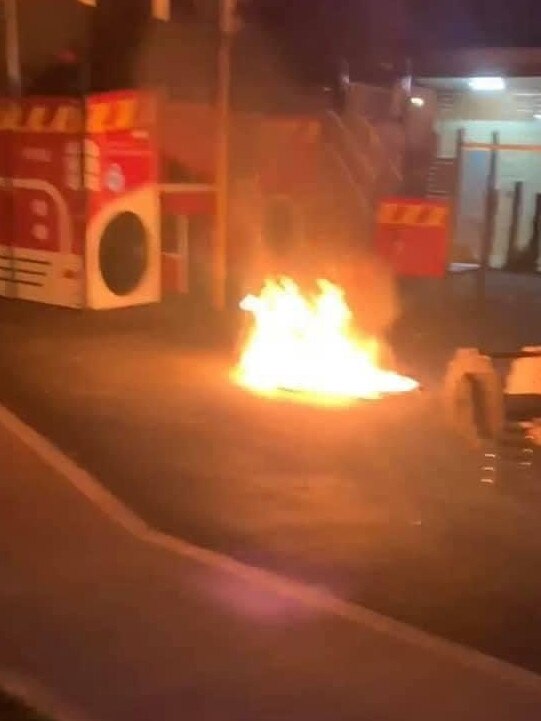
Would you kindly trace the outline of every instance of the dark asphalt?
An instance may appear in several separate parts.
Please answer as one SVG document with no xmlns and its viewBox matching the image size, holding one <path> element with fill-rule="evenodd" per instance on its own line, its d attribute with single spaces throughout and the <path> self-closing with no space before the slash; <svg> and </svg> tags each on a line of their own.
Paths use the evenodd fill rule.
<svg viewBox="0 0 541 721">
<path fill-rule="evenodd" d="M 498 303 L 481 319 L 470 301 L 468 279 L 460 279 L 449 292 L 429 285 L 405 291 L 405 317 L 393 336 L 407 370 L 417 373 L 427 388 L 422 393 L 341 410 L 316 408 L 256 398 L 229 383 L 230 358 L 204 314 L 195 317 L 178 304 L 99 314 L 88 314 L 7 301 L 0 301 L 0 400 L 87 468 L 147 520 L 190 541 L 321 584 L 377 610 L 541 672 L 541 579 L 537 572 L 541 548 L 541 498 L 478 484 L 475 459 L 445 428 L 436 391 L 445 359 L 457 344 L 489 343 L 501 350 L 510 344 L 541 342 L 539 278 L 519 284 L 503 275 L 492 291 Z"/>
<path fill-rule="evenodd" d="M 0 593 L 0 681 L 57 719 L 93 719 L 101 721 L 322 721 L 409 721 L 413 719 L 447 721 L 538 721 L 541 715 L 541 678 L 441 642 L 364 611 L 333 603 L 322 594 L 225 560 L 179 542 L 176 553 L 153 532 L 146 533 L 139 523 L 119 525 L 4 427 L 0 426 L 0 510 L 2 574 Z"/>
</svg>

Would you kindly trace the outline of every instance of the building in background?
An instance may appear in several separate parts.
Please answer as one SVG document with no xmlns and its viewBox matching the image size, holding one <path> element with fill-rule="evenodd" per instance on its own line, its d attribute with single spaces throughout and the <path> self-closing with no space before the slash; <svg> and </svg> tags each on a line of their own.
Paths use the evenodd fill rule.
<svg viewBox="0 0 541 721">
<path fill-rule="evenodd" d="M 493 48 L 466 50 L 426 55 L 417 61 L 418 80 L 432 100 L 426 104 L 433 116 L 437 140 L 436 155 L 432 175 L 428 180 L 427 194 L 454 196 L 456 209 L 455 256 L 457 260 L 475 263 L 480 263 L 484 241 L 490 245 L 488 261 L 492 268 L 508 267 L 523 270 L 541 270 L 541 49 Z M 490 220 L 490 238 L 486 239 L 488 210 L 495 216 Z"/>
</svg>

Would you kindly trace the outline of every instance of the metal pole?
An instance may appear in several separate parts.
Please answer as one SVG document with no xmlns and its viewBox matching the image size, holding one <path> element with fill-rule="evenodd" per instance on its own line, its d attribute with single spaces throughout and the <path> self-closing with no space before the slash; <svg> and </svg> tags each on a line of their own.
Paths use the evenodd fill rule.
<svg viewBox="0 0 541 721">
<path fill-rule="evenodd" d="M 217 98 L 216 116 L 217 120 L 216 157 L 216 221 L 212 259 L 212 304 L 218 311 L 226 308 L 227 263 L 229 210 L 229 175 L 231 79 L 231 50 L 235 16 L 236 0 L 220 0 Z"/>
<path fill-rule="evenodd" d="M 458 236 L 459 228 L 460 207 L 464 164 L 464 155 L 465 129 L 462 128 L 457 131 L 456 142 L 456 156 L 454 169 L 452 207 L 452 233 L 451 244 L 457 246 L 460 240 Z"/>
<path fill-rule="evenodd" d="M 19 99 L 22 94 L 22 77 L 20 55 L 19 28 L 18 17 L 18 0 L 4 0 L 5 41 L 5 59 L 7 74 L 9 94 L 12 99 Z"/>
<path fill-rule="evenodd" d="M 490 154 L 490 161 L 487 179 L 485 210 L 485 215 L 481 249 L 481 264 L 478 277 L 478 298 L 480 306 L 483 308 L 486 300 L 486 289 L 487 273 L 489 269 L 490 257 L 492 249 L 495 220 L 497 208 L 496 186 L 497 164 L 499 138 L 499 134 L 496 132 L 492 134 L 492 140 Z"/>
<path fill-rule="evenodd" d="M 451 268 L 454 253 L 461 240 L 459 236 L 460 226 L 460 212 L 464 155 L 465 129 L 461 127 L 456 134 L 456 140 L 455 157 L 453 167 L 452 187 L 450 194 L 450 205 L 451 215 L 449 227 L 449 233 L 447 249 L 446 270 L 445 281 L 443 285 L 446 304 L 451 305 L 453 300 L 454 277 Z"/>
<path fill-rule="evenodd" d="M 4 31 L 5 61 L 7 76 L 8 92 L 11 102 L 19 104 L 22 94 L 22 74 L 20 54 L 19 26 L 18 17 L 18 0 L 4 0 Z M 16 273 L 14 252 L 16 228 L 12 160 L 12 144 L 8 143 L 6 162 L 6 170 L 5 187 L 11 202 L 9 203 L 10 213 L 7 235 L 7 251 L 10 280 L 6 285 L 6 295 L 12 298 L 17 297 Z"/>
<path fill-rule="evenodd" d="M 522 211 L 522 205 L 524 184 L 523 181 L 517 181 L 514 185 L 512 208 L 507 256 L 505 266 L 506 269 L 513 269 L 516 260 L 518 255 L 518 238 L 520 227 L 520 223 Z"/>
<path fill-rule="evenodd" d="M 480 268 L 477 273 L 477 295 L 478 329 L 479 347 L 486 347 L 488 325 L 487 306 L 487 277 L 490 264 L 490 257 L 492 250 L 494 232 L 497 209 L 497 197 L 496 188 L 499 135 L 496 131 L 492 136 L 489 165 L 486 187 L 485 214 L 481 246 Z"/>
</svg>

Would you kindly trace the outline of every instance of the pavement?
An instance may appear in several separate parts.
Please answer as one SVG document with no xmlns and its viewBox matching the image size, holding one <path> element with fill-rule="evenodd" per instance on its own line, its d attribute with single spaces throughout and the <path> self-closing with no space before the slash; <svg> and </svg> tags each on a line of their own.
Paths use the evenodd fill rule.
<svg viewBox="0 0 541 721">
<path fill-rule="evenodd" d="M 0 409 L 0 555 L 2 562 L 0 604 L 0 685 L 5 679 L 34 703 L 65 721 L 176 721 L 180 718 L 210 721 L 332 721 L 439 719 L 443 721 L 536 721 L 541 715 L 541 677 L 434 638 L 332 597 L 326 592 L 242 564 L 156 532 L 106 492 L 93 478 L 5 410 Z"/>
<path fill-rule="evenodd" d="M 481 337 L 497 349 L 541 340 L 539 278 L 516 280 L 503 275 L 489 284 L 490 307 L 482 318 L 471 294 L 471 277 L 454 280 L 447 296 L 436 283 L 404 289 L 404 318 L 392 337 L 405 370 L 422 379 L 424 392 L 379 403 L 361 403 L 351 409 L 323 409 L 257 398 L 231 384 L 228 375 L 233 359 L 224 328 L 203 314 L 191 316 L 178 304 L 103 313 L 81 313 L 9 301 L 0 302 L 0 400 L 98 478 L 109 491 L 154 527 L 196 545 L 331 591 L 338 597 L 537 672 L 541 671 L 541 578 L 535 572 L 541 552 L 539 489 L 495 488 L 479 485 L 477 458 L 449 433 L 441 416 L 438 384 L 444 365 L 455 346 L 477 344 Z"/>
</svg>

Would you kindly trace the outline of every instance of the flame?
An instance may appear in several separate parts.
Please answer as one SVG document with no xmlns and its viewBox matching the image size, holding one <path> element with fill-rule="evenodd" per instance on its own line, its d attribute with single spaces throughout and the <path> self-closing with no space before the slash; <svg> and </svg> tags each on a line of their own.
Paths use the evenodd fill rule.
<svg viewBox="0 0 541 721">
<path fill-rule="evenodd" d="M 352 328 L 353 316 L 341 288 L 326 280 L 317 281 L 318 292 L 312 296 L 304 296 L 296 283 L 290 277 L 276 280 L 267 280 L 259 296 L 249 295 L 240 303 L 241 309 L 253 315 L 253 325 L 234 374 L 238 383 L 258 393 L 275 394 L 285 391 L 303 394 L 311 400 L 338 402 L 359 399 L 376 399 L 388 394 L 406 393 L 419 387 L 416 381 L 379 367 L 380 343 L 374 338 L 362 339 Z"/>
</svg>

